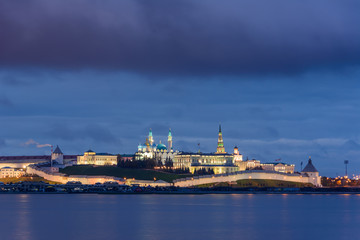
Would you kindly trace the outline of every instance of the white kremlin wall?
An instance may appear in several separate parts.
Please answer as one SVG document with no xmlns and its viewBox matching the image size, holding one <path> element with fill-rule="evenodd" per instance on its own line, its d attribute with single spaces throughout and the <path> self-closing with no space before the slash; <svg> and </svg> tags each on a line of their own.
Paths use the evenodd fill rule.
<svg viewBox="0 0 360 240">
<path fill-rule="evenodd" d="M 64 184 L 65 184 L 70 181 L 75 181 L 80 182 L 83 184 L 89 184 L 102 183 L 111 181 L 114 182 L 118 182 L 119 184 L 123 184 L 126 182 L 121 178 L 114 177 L 108 176 L 98 176 L 76 175 L 72 175 L 68 176 L 64 174 L 60 173 L 54 173 L 48 170 L 50 168 L 41 168 L 34 165 L 29 165 L 26 169 L 26 173 L 31 174 L 35 174 L 46 179 L 47 180 L 57 182 Z"/>
<path fill-rule="evenodd" d="M 0 162 L 0 168 L 6 167 L 17 168 L 21 168 L 25 169 L 28 166 L 32 164 L 33 164 L 35 163 L 31 163 L 15 162 L 14 163 L 8 162 L 4 162 L 6 163 Z"/>
<path fill-rule="evenodd" d="M 156 181 L 129 179 L 125 180 L 121 178 L 106 176 L 69 175 L 71 176 L 66 176 L 65 174 L 52 172 L 45 168 L 41 168 L 34 165 L 29 165 L 26 170 L 27 174 L 35 174 L 48 180 L 65 184 L 70 181 L 77 181 L 83 184 L 94 184 L 99 182 L 102 183 L 110 181 L 118 182 L 119 184 L 123 184 L 145 186 L 150 186 L 154 187 L 159 186 L 165 187 L 167 186 L 186 187 L 221 182 L 234 182 L 239 180 L 250 179 L 277 180 L 304 183 L 310 183 L 316 186 L 321 186 L 321 179 L 318 175 L 309 175 L 311 176 L 296 174 L 289 174 L 277 172 L 259 170 L 247 171 L 225 174 L 205 175 L 203 176 L 191 177 L 175 180 L 173 184 L 165 182 L 160 180 Z"/>
<path fill-rule="evenodd" d="M 314 176 L 310 177 L 305 175 L 295 174 L 289 174 L 277 172 L 260 170 L 256 171 L 248 171 L 240 172 L 225 174 L 211 175 L 207 175 L 195 177 L 191 177 L 183 179 L 179 179 L 174 181 L 174 186 L 183 187 L 187 187 L 199 185 L 206 184 L 221 182 L 232 182 L 240 180 L 251 179 L 276 180 L 304 183 L 310 183 L 316 186 L 321 186 L 321 178 L 318 176 Z"/>
</svg>

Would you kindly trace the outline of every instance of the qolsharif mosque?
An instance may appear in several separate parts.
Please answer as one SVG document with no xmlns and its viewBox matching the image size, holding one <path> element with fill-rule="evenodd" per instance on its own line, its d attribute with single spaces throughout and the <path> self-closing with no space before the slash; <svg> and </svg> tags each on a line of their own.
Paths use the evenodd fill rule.
<svg viewBox="0 0 360 240">
<path fill-rule="evenodd" d="M 144 144 L 139 144 L 138 146 L 138 150 L 135 154 L 135 160 L 153 159 L 154 158 L 158 160 L 161 160 L 164 164 L 167 159 L 173 159 L 174 155 L 175 155 L 179 152 L 173 150 L 172 141 L 172 136 L 171 129 L 169 129 L 168 136 L 168 146 L 167 146 L 159 141 L 159 143 L 155 144 L 152 132 L 152 129 L 150 129 L 149 134 Z"/>
</svg>

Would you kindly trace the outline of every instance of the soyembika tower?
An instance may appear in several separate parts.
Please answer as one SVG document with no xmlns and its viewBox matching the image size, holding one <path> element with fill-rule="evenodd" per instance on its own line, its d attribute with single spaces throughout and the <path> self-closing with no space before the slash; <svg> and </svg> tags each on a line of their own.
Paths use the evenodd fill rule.
<svg viewBox="0 0 360 240">
<path fill-rule="evenodd" d="M 224 146 L 223 137 L 222 138 L 221 124 L 219 124 L 218 142 L 216 154 L 226 154 Z"/>
</svg>

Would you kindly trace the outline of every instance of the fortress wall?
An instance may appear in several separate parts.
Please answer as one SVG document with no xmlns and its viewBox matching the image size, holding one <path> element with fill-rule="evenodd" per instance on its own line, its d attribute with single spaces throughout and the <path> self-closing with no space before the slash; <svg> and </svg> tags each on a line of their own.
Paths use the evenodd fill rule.
<svg viewBox="0 0 360 240">
<path fill-rule="evenodd" d="M 298 175 L 286 174 L 274 172 L 240 172 L 234 174 L 224 175 L 226 174 L 208 176 L 204 177 L 198 177 L 182 179 L 175 181 L 174 186 L 185 187 L 193 186 L 197 185 L 214 183 L 219 182 L 232 182 L 240 180 L 251 179 L 274 180 L 288 181 L 292 182 L 307 183 L 311 183 L 317 186 L 320 185 L 320 179 L 312 178 L 306 177 L 308 176 Z"/>
<path fill-rule="evenodd" d="M 8 163 L 0 162 L 0 168 L 6 167 L 17 168 L 25 168 L 29 165 L 34 164 L 32 163 L 24 163 L 18 162 Z"/>
<path fill-rule="evenodd" d="M 245 172 L 241 172 L 230 174 L 225 174 L 209 175 L 194 177 L 190 177 L 174 181 L 174 186 L 181 187 L 187 187 L 205 184 L 209 184 L 219 182 L 234 182 L 240 180 L 251 179 L 276 180 L 304 183 L 311 183 L 316 186 L 321 186 L 320 177 L 311 177 L 295 174 L 288 174 L 276 172 L 256 171 L 247 171 Z M 40 168 L 34 165 L 27 166 L 26 172 L 30 174 L 35 174 L 48 180 L 65 184 L 69 181 L 78 181 L 84 184 L 94 184 L 99 182 L 101 183 L 109 181 L 117 182 L 120 184 L 124 184 L 124 179 L 108 176 L 97 176 L 75 175 L 67 176 L 64 174 L 47 172 Z M 125 183 L 130 185 L 137 184 L 141 186 L 150 186 L 154 187 L 159 186 L 170 186 L 173 184 L 162 181 L 150 181 L 144 180 L 128 179 Z"/>
<path fill-rule="evenodd" d="M 71 175 L 67 177 L 68 181 L 78 181 L 82 183 L 83 184 L 91 184 L 102 183 L 111 181 L 112 182 L 116 182 L 120 184 L 124 184 L 124 181 L 121 179 L 116 177 L 106 176 L 85 176 L 87 175 L 81 176 L 75 175 Z"/>
<path fill-rule="evenodd" d="M 25 169 L 28 166 L 32 164 L 42 163 L 44 162 L 48 162 L 48 160 L 40 159 L 35 159 L 33 160 L 16 160 L 0 161 L 0 168 L 6 167 L 17 168 L 21 168 Z"/>
<path fill-rule="evenodd" d="M 26 169 L 26 173 L 30 174 L 34 174 L 44 178 L 45 179 L 50 181 L 59 182 L 64 184 L 68 182 L 67 178 L 65 175 L 65 174 L 58 173 L 54 174 L 55 173 L 46 172 L 42 170 L 34 165 L 29 165 Z"/>
<path fill-rule="evenodd" d="M 65 184 L 70 181 L 77 181 L 82 183 L 83 184 L 94 184 L 99 182 L 102 183 L 110 181 L 114 182 L 118 182 L 120 184 L 124 184 L 124 181 L 120 178 L 113 177 L 109 176 L 94 176 L 78 175 L 74 175 L 66 176 L 65 174 L 59 173 L 54 173 L 48 172 L 34 165 L 31 165 L 26 168 L 26 172 L 29 174 L 35 174 L 46 179 L 47 180 L 57 182 L 64 184 Z"/>
<path fill-rule="evenodd" d="M 153 187 L 165 187 L 174 186 L 172 185 L 174 184 L 163 181 L 159 180 L 161 181 L 142 180 L 130 179 L 129 178 L 126 182 L 127 185 L 138 185 L 142 187 L 150 186 Z"/>
</svg>

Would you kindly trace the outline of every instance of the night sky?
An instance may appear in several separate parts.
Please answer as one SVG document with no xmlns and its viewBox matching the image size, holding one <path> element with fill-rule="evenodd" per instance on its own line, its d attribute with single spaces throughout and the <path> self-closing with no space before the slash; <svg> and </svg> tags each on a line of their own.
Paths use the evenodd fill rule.
<svg viewBox="0 0 360 240">
<path fill-rule="evenodd" d="M 203 152 L 216 152 L 218 125 L 221 121 L 226 152 L 231 152 L 236 144 L 243 156 L 269 162 L 279 158 L 284 162 L 296 164 L 297 168 L 311 156 L 321 175 L 344 174 L 344 159 L 350 160 L 349 173 L 360 173 L 360 1 L 346 1 L 230 0 L 136 1 L 0 1 L 0 155 L 26 155 L 49 154 L 50 147 L 39 148 L 39 144 L 58 144 L 65 154 L 80 154 L 90 148 L 97 152 L 122 153 L 135 153 L 138 144 L 144 142 L 151 127 L 156 141 L 166 142 L 168 129 L 172 129 L 175 150 L 197 151 L 199 142 Z"/>
</svg>

